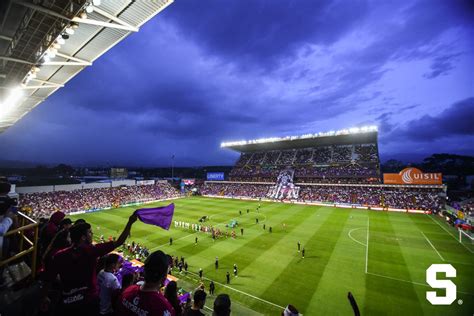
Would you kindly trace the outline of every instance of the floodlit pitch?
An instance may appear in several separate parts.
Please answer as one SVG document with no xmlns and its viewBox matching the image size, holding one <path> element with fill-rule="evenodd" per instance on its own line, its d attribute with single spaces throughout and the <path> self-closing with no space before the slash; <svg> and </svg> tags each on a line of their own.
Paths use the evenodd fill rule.
<svg viewBox="0 0 474 316">
<path fill-rule="evenodd" d="M 236 238 L 222 236 L 215 241 L 207 234 L 172 225 L 168 232 L 153 226 L 138 223 L 133 227 L 131 239 L 153 250 L 158 248 L 173 256 L 183 256 L 189 265 L 189 274 L 178 275 L 183 285 L 193 288 L 197 283 L 196 274 L 201 267 L 206 287 L 211 279 L 216 283 L 216 294 L 227 293 L 232 297 L 234 315 L 249 315 L 256 314 L 279 315 L 286 304 L 293 303 L 304 315 L 350 315 L 352 311 L 347 296 L 349 290 L 353 294 L 363 315 L 471 315 L 474 310 L 474 247 L 471 242 L 460 243 L 456 231 L 434 216 L 427 215 L 344 209 L 276 203 L 262 203 L 260 210 L 256 211 L 259 202 L 236 200 L 205 198 L 175 199 L 176 209 L 173 220 L 197 224 L 202 216 L 210 217 L 205 224 L 217 227 L 223 232 L 233 230 L 224 226 L 234 219 L 240 224 L 235 228 Z M 432 289 L 426 281 L 426 270 L 433 264 L 451 264 L 456 270 L 456 277 L 450 279 L 457 287 L 456 299 L 450 306 L 431 305 L 426 298 L 426 291 L 436 291 L 438 295 L 443 296 L 446 290 Z M 101 212 L 77 215 L 73 218 L 84 218 L 93 225 L 95 236 L 117 236 L 132 208 L 121 208 Z M 226 285 L 226 272 L 232 273 L 234 263 L 239 267 L 238 277 L 231 277 L 230 284 Z M 305 250 L 305 258 L 298 252 L 297 245 L 298 241 Z M 214 267 L 215 257 L 219 257 L 219 269 Z M 207 306 L 212 309 L 213 299 L 208 299 Z M 438 279 L 448 279 L 443 275 L 438 273 Z M 169 245 L 169 237 L 173 237 L 173 245 Z M 243 226 L 245 233 L 241 237 L 240 230 Z M 168 204 L 161 202 L 150 206 Z M 200 241 L 195 244 L 196 235 Z"/>
</svg>

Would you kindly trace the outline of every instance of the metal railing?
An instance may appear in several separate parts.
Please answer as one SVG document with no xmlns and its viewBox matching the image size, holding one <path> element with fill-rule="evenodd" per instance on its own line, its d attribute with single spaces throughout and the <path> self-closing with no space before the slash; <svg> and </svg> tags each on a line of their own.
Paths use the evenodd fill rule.
<svg viewBox="0 0 474 316">
<path fill-rule="evenodd" d="M 37 252 L 39 232 L 39 223 L 22 213 L 18 211 L 18 228 L 9 231 L 3 236 L 6 237 L 10 237 L 10 238 L 15 236 L 19 237 L 18 248 L 18 253 L 10 257 L 0 261 L 0 267 L 4 266 L 10 263 L 26 256 L 30 254 L 32 255 L 31 262 L 31 272 L 33 279 L 36 274 L 37 256 Z M 25 235 L 25 231 L 34 230 L 33 239 L 32 241 Z"/>
</svg>

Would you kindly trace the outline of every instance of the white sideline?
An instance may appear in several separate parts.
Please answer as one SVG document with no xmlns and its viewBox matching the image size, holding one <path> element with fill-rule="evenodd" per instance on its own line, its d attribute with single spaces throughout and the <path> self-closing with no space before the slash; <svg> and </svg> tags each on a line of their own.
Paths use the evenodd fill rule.
<svg viewBox="0 0 474 316">
<path fill-rule="evenodd" d="M 367 275 L 368 271 L 368 259 L 369 243 L 369 228 L 370 222 L 369 218 L 371 217 L 366 218 L 368 219 L 367 226 L 367 236 L 366 253 L 366 257 L 365 272 Z"/>
<path fill-rule="evenodd" d="M 428 242 L 438 255 L 441 259 L 442 261 L 446 261 L 437 250 L 427 237 L 422 231 L 420 231 L 421 233 Z"/>
<path fill-rule="evenodd" d="M 352 229 L 348 232 L 348 236 L 355 242 L 360 244 L 361 245 L 365 247 L 366 245 L 367 247 L 367 245 L 359 241 L 352 237 L 351 233 L 356 230 L 363 229 L 364 229 L 364 227 L 361 227 Z"/>
<path fill-rule="evenodd" d="M 450 232 L 438 222 L 435 220 L 429 215 L 427 215 L 431 220 L 437 224 L 450 235 L 458 242 L 459 242 L 457 238 Z M 462 243 L 461 244 L 462 246 L 469 251 L 469 252 L 474 253 L 474 251 L 472 250 Z"/>
<path fill-rule="evenodd" d="M 255 299 L 263 302 L 278 308 L 283 310 L 286 308 L 284 307 L 271 302 L 258 297 L 242 291 L 231 287 L 225 284 L 215 281 L 214 282 L 214 283 L 232 290 L 242 294 L 245 295 L 246 295 Z M 187 271 L 191 274 L 197 276 L 197 274 L 193 272 Z M 202 278 L 210 281 L 212 279 L 206 278 L 208 277 L 204 277 Z"/>
<path fill-rule="evenodd" d="M 422 286 L 431 288 L 429 285 L 422 283 L 411 281 L 400 279 L 383 275 L 382 275 L 369 272 L 367 274 L 379 277 L 388 279 L 402 282 L 409 283 Z M 474 294 L 457 290 L 458 293 L 466 294 L 467 295 L 474 296 Z"/>
</svg>

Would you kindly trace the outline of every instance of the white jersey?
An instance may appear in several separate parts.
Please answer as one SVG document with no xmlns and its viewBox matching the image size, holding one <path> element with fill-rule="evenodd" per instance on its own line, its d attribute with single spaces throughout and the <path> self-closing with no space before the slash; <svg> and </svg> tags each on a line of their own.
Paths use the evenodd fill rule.
<svg viewBox="0 0 474 316">
<path fill-rule="evenodd" d="M 101 314 L 113 313 L 112 300 L 112 292 L 121 288 L 121 286 L 118 280 L 114 274 L 110 272 L 103 271 L 102 269 L 99 273 L 97 278 L 98 282 L 99 289 L 100 309 Z"/>
</svg>

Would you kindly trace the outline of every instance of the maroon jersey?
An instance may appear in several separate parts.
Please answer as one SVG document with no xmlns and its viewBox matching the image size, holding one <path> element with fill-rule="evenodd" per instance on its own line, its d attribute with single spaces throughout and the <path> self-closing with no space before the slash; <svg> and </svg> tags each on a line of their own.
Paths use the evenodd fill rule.
<svg viewBox="0 0 474 316">
<path fill-rule="evenodd" d="M 66 305 L 86 303 L 98 298 L 98 291 L 96 273 L 97 258 L 102 256 L 110 252 L 115 249 L 114 242 L 109 242 L 93 245 L 86 245 L 77 247 L 73 246 L 61 250 L 55 254 L 52 261 L 51 267 L 47 273 L 50 280 L 54 279 L 57 274 L 59 274 L 62 286 L 62 303 Z"/>
<path fill-rule="evenodd" d="M 145 292 L 140 290 L 140 286 L 134 285 L 127 288 L 122 294 L 118 303 L 118 310 L 117 315 L 120 316 L 175 316 L 175 312 L 172 306 L 162 294 L 157 291 L 153 292 Z"/>
</svg>

